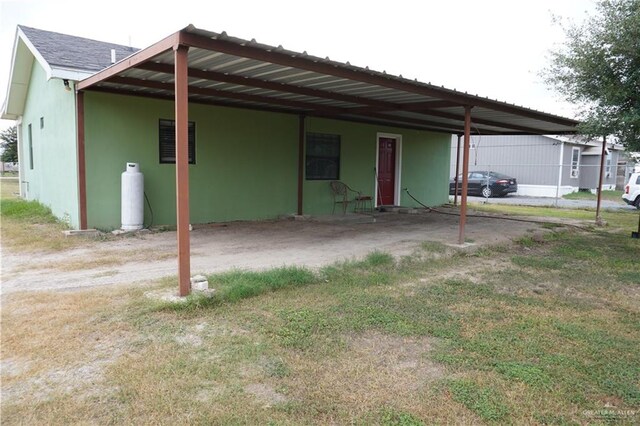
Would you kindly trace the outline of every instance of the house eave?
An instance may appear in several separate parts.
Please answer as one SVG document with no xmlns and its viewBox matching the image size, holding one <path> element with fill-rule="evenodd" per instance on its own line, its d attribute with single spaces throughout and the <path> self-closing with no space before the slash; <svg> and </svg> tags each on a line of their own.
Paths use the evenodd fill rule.
<svg viewBox="0 0 640 426">
<path fill-rule="evenodd" d="M 15 114 L 6 112 L 6 109 L 4 103 L 3 105 L 2 114 L 0 115 L 0 119 L 7 120 L 11 120 L 15 121 L 19 119 L 20 115 Z"/>
<path fill-rule="evenodd" d="M 45 72 L 47 81 L 54 79 L 65 79 L 75 81 L 79 81 L 93 75 L 95 71 L 84 70 L 53 66 L 49 64 L 35 47 L 19 26 L 16 30 L 16 34 L 13 47 L 9 77 L 5 98 L 0 115 L 1 119 L 16 120 L 24 113 L 25 103 L 34 60 L 42 67 Z"/>
<path fill-rule="evenodd" d="M 69 80 L 77 82 L 89 77 L 96 73 L 92 71 L 81 70 L 68 68 L 58 67 L 51 67 L 51 76 L 48 76 L 48 80 L 56 78 L 56 79 Z"/>
</svg>

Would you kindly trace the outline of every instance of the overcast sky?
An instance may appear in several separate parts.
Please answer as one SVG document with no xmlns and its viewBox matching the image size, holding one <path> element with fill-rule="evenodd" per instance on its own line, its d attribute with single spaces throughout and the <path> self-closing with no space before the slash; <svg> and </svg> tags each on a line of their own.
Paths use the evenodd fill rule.
<svg viewBox="0 0 640 426">
<path fill-rule="evenodd" d="M 420 1 L 396 0 L 356 0 L 286 1 L 271 0 L 217 1 L 105 1 L 0 1 L 0 96 L 5 100 L 16 26 L 20 24 L 41 29 L 143 48 L 190 24 L 201 28 L 261 42 L 336 60 L 423 81 L 569 117 L 575 117 L 575 109 L 545 87 L 539 74 L 548 62 L 548 51 L 564 42 L 564 31 L 552 21 L 554 16 L 581 23 L 594 9 L 594 0 L 424 0 Z M 12 122 L 0 121 L 0 128 L 7 128 Z"/>
</svg>

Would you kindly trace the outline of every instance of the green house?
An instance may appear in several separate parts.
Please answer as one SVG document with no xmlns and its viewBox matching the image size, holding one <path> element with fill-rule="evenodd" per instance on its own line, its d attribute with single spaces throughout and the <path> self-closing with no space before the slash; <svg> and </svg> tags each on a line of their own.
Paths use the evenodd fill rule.
<svg viewBox="0 0 640 426">
<path fill-rule="evenodd" d="M 448 202 L 450 134 L 464 132 L 464 105 L 474 105 L 474 131 L 484 134 L 529 133 L 561 133 L 573 130 L 575 122 L 506 104 L 299 53 L 189 27 L 144 50 L 19 26 L 16 35 L 9 88 L 1 116 L 18 121 L 21 192 L 26 199 L 38 199 L 75 227 L 120 228 L 120 176 L 128 162 L 138 163 L 144 176 L 144 191 L 147 198 L 145 220 L 160 224 L 176 223 L 174 68 L 172 45 L 178 36 L 189 39 L 188 70 L 189 219 L 191 223 L 263 219 L 292 214 L 329 214 L 334 208 L 329 182 L 337 179 L 373 198 L 373 205 L 418 206 L 405 190 L 426 205 L 437 206 Z"/>
<path fill-rule="evenodd" d="M 17 27 L 9 85 L 1 117 L 18 121 L 21 196 L 44 203 L 74 228 L 116 229 L 121 226 L 121 174 L 128 163 L 137 163 L 144 176 L 145 223 L 177 224 L 180 295 L 189 293 L 189 224 L 274 218 L 286 215 L 320 215 L 332 213 L 335 206 L 330 183 L 338 180 L 371 197 L 373 206 L 437 206 L 448 202 L 448 189 L 451 134 L 465 135 L 463 171 L 467 169 L 469 134 L 499 135 L 575 133 L 576 121 L 497 101 L 302 53 L 189 26 L 142 50 L 21 26 Z M 462 197 L 459 241 L 463 243 L 467 197 Z"/>
<path fill-rule="evenodd" d="M 573 130 L 575 122 L 421 83 L 270 46 L 189 27 L 144 50 L 19 26 L 16 34 L 9 87 L 1 117 L 18 120 L 21 192 L 25 198 L 40 200 L 74 227 L 120 228 L 120 178 L 127 162 L 138 163 L 144 176 L 144 191 L 147 197 L 145 221 L 150 221 L 150 206 L 155 224 L 176 223 L 174 59 L 173 43 L 180 37 L 188 41 L 188 79 L 189 221 L 194 224 L 223 221 L 265 219 L 294 214 L 330 214 L 334 206 L 329 182 L 337 179 L 372 197 L 374 205 L 418 206 L 405 190 L 426 205 L 437 206 L 448 202 L 450 135 L 464 132 L 464 105 L 474 105 L 474 130 L 483 134 L 528 133 L 561 133 Z"/>
</svg>

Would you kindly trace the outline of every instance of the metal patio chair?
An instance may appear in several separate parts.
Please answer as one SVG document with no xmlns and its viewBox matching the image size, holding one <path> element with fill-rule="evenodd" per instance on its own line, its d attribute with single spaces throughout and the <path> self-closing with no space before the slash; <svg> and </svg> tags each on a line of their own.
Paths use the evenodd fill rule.
<svg viewBox="0 0 640 426">
<path fill-rule="evenodd" d="M 333 197 L 333 205 L 332 214 L 335 214 L 335 208 L 336 204 L 342 204 L 343 210 L 343 214 L 346 214 L 349 203 L 353 202 L 355 204 L 354 208 L 354 212 L 363 211 L 367 210 L 373 212 L 372 197 L 367 195 L 364 195 L 359 191 L 354 190 L 344 183 L 340 181 L 331 181 L 330 185 Z M 355 194 L 354 198 L 350 200 L 350 195 L 351 193 Z M 366 207 L 368 202 L 368 208 Z"/>
</svg>

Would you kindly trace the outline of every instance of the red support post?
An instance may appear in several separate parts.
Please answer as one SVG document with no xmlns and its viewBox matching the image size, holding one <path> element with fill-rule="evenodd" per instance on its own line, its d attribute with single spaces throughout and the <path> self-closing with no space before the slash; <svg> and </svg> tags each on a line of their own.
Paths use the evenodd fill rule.
<svg viewBox="0 0 640 426">
<path fill-rule="evenodd" d="M 175 137 L 176 149 L 176 186 L 178 265 L 179 293 L 181 297 L 189 295 L 191 289 L 190 280 L 190 265 L 189 202 L 189 174 L 188 141 L 188 47 L 178 45 L 174 47 L 175 69 L 175 127 L 176 133 Z"/>
<path fill-rule="evenodd" d="M 465 231 L 467 208 L 468 175 L 469 161 L 470 136 L 471 124 L 471 106 L 465 106 L 464 137 L 463 169 L 462 174 L 461 204 L 459 226 L 459 235 L 458 244 L 464 244 L 465 240 Z"/>
</svg>

